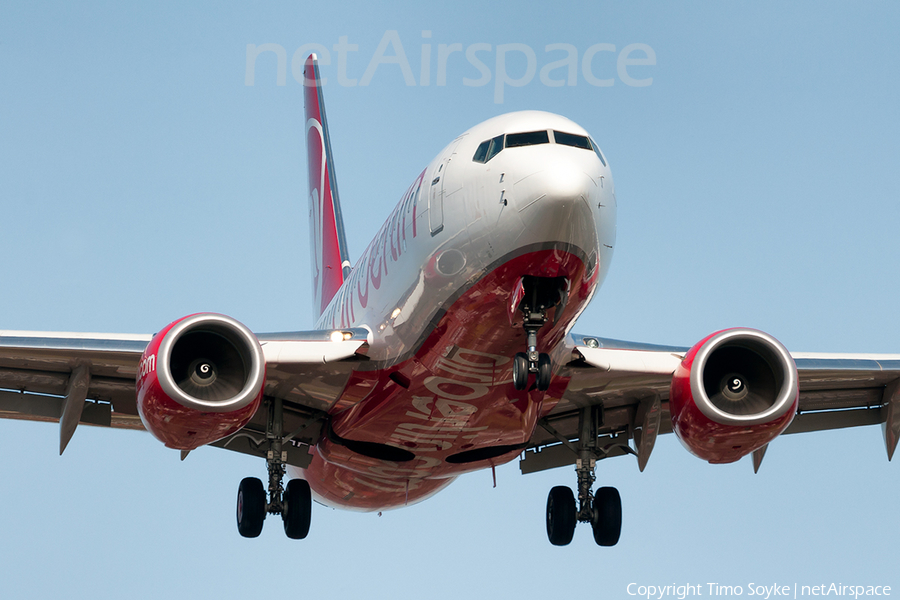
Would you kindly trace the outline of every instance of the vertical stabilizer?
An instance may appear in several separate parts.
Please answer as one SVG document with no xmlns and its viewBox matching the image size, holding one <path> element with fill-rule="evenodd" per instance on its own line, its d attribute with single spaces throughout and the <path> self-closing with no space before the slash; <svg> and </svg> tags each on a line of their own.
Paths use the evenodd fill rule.
<svg viewBox="0 0 900 600">
<path fill-rule="evenodd" d="M 305 124 L 308 163 L 309 209 L 313 290 L 314 317 L 318 318 L 339 289 L 350 270 L 350 264 L 340 206 L 329 134 L 316 55 L 312 53 L 307 59 L 304 70 Z"/>
</svg>

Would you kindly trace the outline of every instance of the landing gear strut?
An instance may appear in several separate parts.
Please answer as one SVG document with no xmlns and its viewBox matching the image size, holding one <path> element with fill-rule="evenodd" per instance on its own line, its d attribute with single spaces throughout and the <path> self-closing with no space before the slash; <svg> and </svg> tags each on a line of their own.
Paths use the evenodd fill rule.
<svg viewBox="0 0 900 600">
<path fill-rule="evenodd" d="M 515 354 L 513 365 L 513 381 L 515 389 L 522 390 L 527 388 L 528 374 L 535 373 L 535 384 L 538 390 L 543 391 L 548 390 L 552 376 L 552 365 L 548 354 L 539 352 L 537 348 L 537 333 L 548 320 L 547 310 L 558 305 L 557 313 L 565 307 L 568 283 L 564 277 L 544 277 L 524 276 L 521 281 L 523 298 L 518 308 L 524 315 L 523 325 L 527 340 L 527 351 Z"/>
<path fill-rule="evenodd" d="M 620 495 L 615 487 L 601 487 L 593 494 L 592 489 L 595 478 L 596 457 L 603 453 L 597 446 L 597 432 L 598 416 L 597 407 L 590 407 L 582 410 L 579 419 L 580 438 L 577 445 L 561 438 L 578 456 L 576 463 L 578 498 L 577 511 L 575 499 L 571 489 L 564 486 L 553 487 L 548 497 L 546 516 L 548 538 L 552 544 L 560 546 L 570 544 L 577 522 L 591 524 L 595 542 L 602 546 L 614 546 L 620 538 L 622 514 Z M 541 423 L 555 437 L 561 437 L 547 423 Z"/>
<path fill-rule="evenodd" d="M 552 367 L 549 355 L 545 353 L 539 353 L 536 348 L 537 342 L 537 330 L 540 328 L 526 325 L 526 331 L 528 339 L 528 352 L 515 354 L 513 365 L 513 373 L 514 387 L 518 390 L 526 390 L 529 373 L 535 373 L 535 384 L 538 390 L 543 391 L 548 389 L 551 381 L 552 373 Z"/>
<path fill-rule="evenodd" d="M 256 537 L 260 535 L 267 514 L 278 514 L 282 516 L 285 534 L 292 539 L 304 539 L 309 531 L 311 516 L 311 492 L 308 482 L 299 479 L 289 480 L 286 490 L 282 485 L 287 457 L 287 453 L 283 448 L 283 421 L 282 400 L 278 398 L 265 398 L 268 410 L 266 437 L 268 444 L 267 458 L 268 478 L 268 503 L 262 482 L 256 478 L 244 478 L 239 486 L 237 501 L 237 522 L 239 533 L 244 537 Z"/>
</svg>

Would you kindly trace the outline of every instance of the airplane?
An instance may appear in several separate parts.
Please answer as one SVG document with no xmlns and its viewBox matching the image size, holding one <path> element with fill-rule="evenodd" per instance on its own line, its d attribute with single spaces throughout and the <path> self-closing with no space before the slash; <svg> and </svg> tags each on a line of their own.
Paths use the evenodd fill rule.
<svg viewBox="0 0 900 600">
<path fill-rule="evenodd" d="M 594 487 L 597 461 L 632 454 L 643 472 L 659 434 L 673 433 L 692 454 L 711 463 L 731 463 L 749 455 L 758 471 L 769 443 L 782 434 L 881 424 L 889 460 L 900 438 L 900 355 L 792 354 L 770 334 L 743 327 L 714 332 L 690 347 L 662 346 L 573 333 L 574 326 L 608 273 L 616 242 L 616 192 L 607 158 L 586 130 L 563 116 L 537 111 L 514 112 L 487 120 L 454 139 L 415 178 L 363 254 L 353 263 L 348 252 L 317 59 L 313 53 L 305 62 L 304 79 L 315 330 L 257 334 L 225 314 L 199 313 L 180 318 L 152 335 L 0 331 L 0 418 L 58 422 L 61 455 L 80 424 L 147 431 L 183 457 L 205 444 L 264 458 L 268 482 L 249 476 L 238 485 L 236 517 L 239 534 L 252 538 L 261 534 L 267 515 L 279 515 L 288 538 L 305 539 L 310 529 L 313 499 L 330 507 L 379 512 L 424 501 L 465 473 L 495 467 L 519 458 L 522 473 L 575 465 L 575 489 L 557 485 L 548 494 L 546 520 L 548 540 L 558 547 L 570 543 L 578 523 L 588 524 L 597 545 L 615 546 L 621 535 L 622 499 L 614 487 Z"/>
</svg>

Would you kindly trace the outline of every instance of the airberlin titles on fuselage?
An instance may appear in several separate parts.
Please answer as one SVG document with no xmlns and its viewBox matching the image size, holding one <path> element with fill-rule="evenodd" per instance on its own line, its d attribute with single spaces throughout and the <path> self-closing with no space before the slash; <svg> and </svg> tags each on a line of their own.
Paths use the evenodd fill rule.
<svg viewBox="0 0 900 600">
<path fill-rule="evenodd" d="M 389 263 L 396 263 L 407 250 L 408 235 L 410 239 L 417 237 L 417 225 L 416 221 L 421 188 L 427 168 L 419 175 L 403 196 L 398 204 L 353 269 L 347 281 L 343 284 L 318 321 L 318 328 L 343 328 L 352 326 L 357 323 L 357 316 L 356 306 L 363 310 L 368 307 L 370 291 L 370 287 L 376 290 L 381 288 L 382 278 L 389 273 Z"/>
</svg>

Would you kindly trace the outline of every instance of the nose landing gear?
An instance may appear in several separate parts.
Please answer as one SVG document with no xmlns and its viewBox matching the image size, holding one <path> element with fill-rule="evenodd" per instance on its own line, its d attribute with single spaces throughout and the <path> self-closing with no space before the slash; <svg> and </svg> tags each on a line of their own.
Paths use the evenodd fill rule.
<svg viewBox="0 0 900 600">
<path fill-rule="evenodd" d="M 539 352 L 537 348 L 537 333 L 548 320 L 547 312 L 551 307 L 557 306 L 557 315 L 566 305 L 568 282 L 564 277 L 547 277 L 525 276 L 521 279 L 522 291 L 522 300 L 518 307 L 524 316 L 523 325 L 527 339 L 527 351 L 516 353 L 513 363 L 513 382 L 516 390 L 526 390 L 529 374 L 535 374 L 535 384 L 538 390 L 544 391 L 548 389 L 552 378 L 552 365 L 548 354 Z"/>
<path fill-rule="evenodd" d="M 535 383 L 538 390 L 545 391 L 549 388 L 552 376 L 552 367 L 549 354 L 537 352 L 537 332 L 540 326 L 526 324 L 526 328 L 528 349 L 527 353 L 520 352 L 515 355 L 513 365 L 513 381 L 516 390 L 523 390 L 527 388 L 528 374 L 535 373 Z"/>
</svg>

